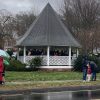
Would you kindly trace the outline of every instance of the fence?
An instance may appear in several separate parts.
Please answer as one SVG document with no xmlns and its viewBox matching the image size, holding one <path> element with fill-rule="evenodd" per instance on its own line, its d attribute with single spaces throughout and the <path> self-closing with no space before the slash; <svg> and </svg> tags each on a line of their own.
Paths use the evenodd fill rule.
<svg viewBox="0 0 100 100">
<path fill-rule="evenodd" d="M 52 65 L 50 66 L 54 65 L 58 66 L 57 65 L 65 66 L 63 65 L 68 65 L 69 61 L 69 56 L 50 56 L 49 59 L 49 65 Z M 30 62 L 28 61 L 31 60 L 33 58 L 38 57 L 42 57 L 43 58 L 42 65 L 47 65 L 47 56 L 26 56 L 25 60 L 26 58 L 26 63 Z M 77 58 L 73 56 L 71 58 L 72 66 L 74 64 L 74 60 Z M 22 62 L 23 62 L 23 56 L 19 56 L 18 59 L 19 60 Z"/>
</svg>

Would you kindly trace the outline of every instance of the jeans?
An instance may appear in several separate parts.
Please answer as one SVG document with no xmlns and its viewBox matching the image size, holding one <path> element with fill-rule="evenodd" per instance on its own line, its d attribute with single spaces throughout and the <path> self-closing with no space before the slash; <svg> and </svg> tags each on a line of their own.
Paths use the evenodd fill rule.
<svg viewBox="0 0 100 100">
<path fill-rule="evenodd" d="M 92 75 L 92 81 L 95 81 L 96 79 L 96 72 L 93 72 Z"/>
<path fill-rule="evenodd" d="M 87 69 L 83 69 L 83 80 L 86 80 L 87 74 Z"/>
</svg>

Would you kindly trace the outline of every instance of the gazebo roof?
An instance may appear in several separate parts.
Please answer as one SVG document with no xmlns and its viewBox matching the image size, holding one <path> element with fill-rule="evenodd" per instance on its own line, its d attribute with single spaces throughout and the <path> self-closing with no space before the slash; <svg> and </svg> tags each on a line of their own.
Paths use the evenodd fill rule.
<svg viewBox="0 0 100 100">
<path fill-rule="evenodd" d="M 46 6 L 37 18 L 32 24 L 25 34 L 24 34 L 22 38 L 20 38 L 17 42 L 17 46 L 67 46 L 80 47 L 80 45 L 77 41 L 72 35 L 70 32 L 62 22 L 59 17 L 53 9 L 49 3 Z"/>
</svg>

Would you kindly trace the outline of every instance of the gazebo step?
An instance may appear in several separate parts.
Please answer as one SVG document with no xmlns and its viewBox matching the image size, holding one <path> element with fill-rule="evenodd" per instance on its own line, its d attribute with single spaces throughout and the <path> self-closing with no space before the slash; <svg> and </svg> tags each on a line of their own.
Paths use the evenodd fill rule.
<svg viewBox="0 0 100 100">
<path fill-rule="evenodd" d="M 73 67 L 71 66 L 42 66 L 41 65 L 40 70 L 45 71 L 71 71 Z"/>
</svg>

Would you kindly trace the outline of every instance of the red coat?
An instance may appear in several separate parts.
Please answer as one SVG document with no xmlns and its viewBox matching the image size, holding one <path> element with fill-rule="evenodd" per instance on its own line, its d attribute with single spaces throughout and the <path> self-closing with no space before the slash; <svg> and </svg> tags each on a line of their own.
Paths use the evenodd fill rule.
<svg viewBox="0 0 100 100">
<path fill-rule="evenodd" d="M 91 67 L 87 69 L 87 74 L 91 74 L 92 72 Z"/>
<path fill-rule="evenodd" d="M 0 57 L 0 73 L 2 73 L 4 69 L 3 61 L 3 57 Z"/>
<path fill-rule="evenodd" d="M 3 78 L 2 73 L 4 69 L 3 61 L 3 57 L 0 57 L 0 82 L 2 82 Z"/>
</svg>

